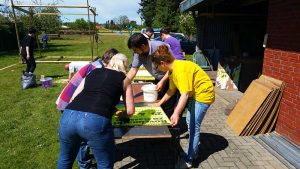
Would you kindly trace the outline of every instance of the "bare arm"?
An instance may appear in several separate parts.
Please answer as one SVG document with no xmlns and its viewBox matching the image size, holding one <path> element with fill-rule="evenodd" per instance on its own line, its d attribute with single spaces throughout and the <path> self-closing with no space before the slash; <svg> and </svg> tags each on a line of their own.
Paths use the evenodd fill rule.
<svg viewBox="0 0 300 169">
<path fill-rule="evenodd" d="M 127 75 L 127 80 L 128 78 L 130 82 L 133 80 L 136 75 L 138 71 L 138 68 L 131 68 Z"/>
<path fill-rule="evenodd" d="M 79 86 L 77 88 L 72 96 L 72 97 L 70 101 L 71 103 L 75 97 L 83 90 L 85 82 L 85 77 L 81 82 Z"/>
<path fill-rule="evenodd" d="M 172 115 L 170 119 L 172 124 L 172 126 L 173 126 L 177 125 L 180 117 L 181 112 L 183 111 L 188 100 L 189 96 L 189 92 L 184 92 L 186 93 L 182 93 L 180 97 L 179 101 L 175 109 L 174 108 L 174 113 Z"/>
<path fill-rule="evenodd" d="M 168 89 L 168 90 L 161 100 L 157 103 L 150 105 L 151 106 L 160 106 L 168 100 L 175 94 L 176 90 L 177 89 Z"/>
<path fill-rule="evenodd" d="M 126 112 L 123 111 L 119 114 L 117 115 L 120 117 L 127 117 L 133 115 L 135 111 L 134 103 L 133 94 L 131 83 L 128 78 L 125 78 L 123 82 L 123 98 L 126 110 Z"/>
<path fill-rule="evenodd" d="M 70 81 L 72 77 L 72 74 L 74 73 L 69 72 L 68 80 Z"/>
<path fill-rule="evenodd" d="M 27 58 L 28 61 L 30 57 L 29 46 L 26 46 L 26 51 L 27 55 L 26 59 Z"/>
<path fill-rule="evenodd" d="M 166 73 L 162 79 L 157 83 L 157 91 L 161 91 L 162 89 L 169 77 L 169 72 L 166 72 Z"/>
</svg>

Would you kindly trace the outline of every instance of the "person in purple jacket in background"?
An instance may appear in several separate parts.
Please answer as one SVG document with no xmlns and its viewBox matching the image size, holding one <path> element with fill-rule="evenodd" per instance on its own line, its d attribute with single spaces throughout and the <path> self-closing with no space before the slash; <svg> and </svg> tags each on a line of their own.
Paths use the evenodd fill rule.
<svg viewBox="0 0 300 169">
<path fill-rule="evenodd" d="M 160 31 L 160 36 L 163 41 L 167 44 L 168 44 L 176 60 L 186 60 L 184 55 L 183 54 L 182 49 L 180 43 L 180 41 L 170 35 L 170 31 L 169 28 L 162 28 Z"/>
</svg>

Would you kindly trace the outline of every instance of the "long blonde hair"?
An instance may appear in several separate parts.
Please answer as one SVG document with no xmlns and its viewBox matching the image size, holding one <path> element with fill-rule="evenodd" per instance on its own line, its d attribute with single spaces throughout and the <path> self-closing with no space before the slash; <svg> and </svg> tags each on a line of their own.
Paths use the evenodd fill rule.
<svg viewBox="0 0 300 169">
<path fill-rule="evenodd" d="M 127 56 L 121 53 L 117 53 L 119 54 L 114 55 L 109 62 L 108 67 L 115 70 L 120 71 L 126 74 L 126 72 L 128 68 L 128 58 L 126 57 Z"/>
</svg>

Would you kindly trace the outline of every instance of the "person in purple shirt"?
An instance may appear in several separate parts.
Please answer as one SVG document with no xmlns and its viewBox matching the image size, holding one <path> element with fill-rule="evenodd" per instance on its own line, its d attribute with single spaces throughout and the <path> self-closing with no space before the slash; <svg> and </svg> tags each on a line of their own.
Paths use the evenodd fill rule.
<svg viewBox="0 0 300 169">
<path fill-rule="evenodd" d="M 180 43 L 176 38 L 171 36 L 170 33 L 169 29 L 168 28 L 164 28 L 160 30 L 160 36 L 163 41 L 167 44 L 168 44 L 175 58 L 175 59 L 180 60 L 186 60 L 183 54 L 182 49 Z"/>
</svg>

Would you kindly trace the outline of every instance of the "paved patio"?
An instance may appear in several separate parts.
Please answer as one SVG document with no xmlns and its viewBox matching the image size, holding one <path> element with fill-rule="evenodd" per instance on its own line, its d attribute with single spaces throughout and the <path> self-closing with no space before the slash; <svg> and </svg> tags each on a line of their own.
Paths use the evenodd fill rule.
<svg viewBox="0 0 300 169">
<path fill-rule="evenodd" d="M 252 137 L 239 137 L 234 135 L 231 129 L 227 126 L 226 121 L 227 116 L 224 114 L 228 113 L 234 104 L 242 95 L 242 93 L 234 91 L 228 91 L 216 90 L 216 101 L 209 109 L 205 117 L 201 127 L 201 132 L 200 139 L 201 143 L 199 149 L 199 158 L 193 165 L 194 168 L 213 169 L 217 168 L 221 169 L 226 168 L 243 168 L 265 168 L 269 169 L 273 168 L 278 169 L 288 168 L 283 163 L 270 153 Z M 175 139 L 134 139 L 132 140 L 116 140 L 117 148 L 117 161 L 114 168 L 122 168 L 161 169 L 170 169 L 175 168 L 175 163 L 178 159 L 178 155 L 176 150 L 183 151 L 180 147 L 175 145 Z M 180 144 L 183 149 L 186 149 L 188 142 L 187 133 L 184 129 L 180 135 Z"/>
</svg>

